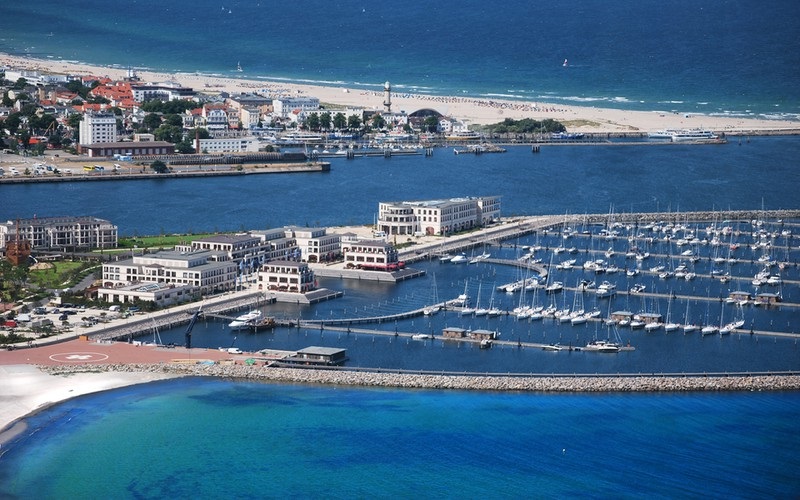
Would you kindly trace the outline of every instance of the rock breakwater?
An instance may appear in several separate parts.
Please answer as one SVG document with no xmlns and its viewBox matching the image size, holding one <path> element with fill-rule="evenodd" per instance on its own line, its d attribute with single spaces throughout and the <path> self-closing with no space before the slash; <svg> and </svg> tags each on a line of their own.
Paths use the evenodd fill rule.
<svg viewBox="0 0 800 500">
<path fill-rule="evenodd" d="M 456 390 L 545 392 L 662 392 L 800 390 L 800 376 L 792 374 L 781 374 L 685 376 L 680 375 L 626 376 L 527 376 L 423 374 L 362 371 L 271 367 L 266 365 L 161 363 L 153 364 L 55 365 L 39 367 L 43 371 L 52 375 L 65 375 L 88 372 L 131 372 L 171 374 L 175 376 L 204 376 L 243 380 L 255 380 L 285 383 L 318 384 L 363 387 L 378 387 Z"/>
</svg>

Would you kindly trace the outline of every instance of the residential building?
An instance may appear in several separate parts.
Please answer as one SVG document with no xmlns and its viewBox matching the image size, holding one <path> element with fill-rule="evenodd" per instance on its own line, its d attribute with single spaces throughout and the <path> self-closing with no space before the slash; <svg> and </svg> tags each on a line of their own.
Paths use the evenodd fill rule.
<svg viewBox="0 0 800 500">
<path fill-rule="evenodd" d="M 337 234 L 328 234 L 326 228 L 303 228 L 295 226 L 285 228 L 286 236 L 293 239 L 299 252 L 299 259 L 303 261 L 313 263 L 333 260 L 341 255 L 341 237 Z"/>
<path fill-rule="evenodd" d="M 84 249 L 88 250 L 95 249 L 116 248 L 118 243 L 118 231 L 117 226 L 106 220 L 88 216 L 67 216 L 63 217 L 50 217 L 26 219 L 21 219 L 0 224 L 0 247 L 4 248 L 9 241 L 15 241 L 18 226 L 21 238 L 30 242 L 32 249 L 63 249 L 67 250 Z"/>
<path fill-rule="evenodd" d="M 499 219 L 500 215 L 500 196 L 489 196 L 487 197 L 477 197 L 455 198 L 444 200 L 385 202 L 380 203 L 377 224 L 379 230 L 384 232 L 388 235 L 445 235 L 487 225 Z"/>
<path fill-rule="evenodd" d="M 258 274 L 258 289 L 264 291 L 276 291 L 285 292 L 306 293 L 317 288 L 317 283 L 313 272 L 309 267 L 307 263 L 291 261 L 278 260 L 266 263 Z"/>
<path fill-rule="evenodd" d="M 194 252 L 165 251 L 137 256 L 127 259 L 104 264 L 102 274 L 103 288 L 117 288 L 138 283 L 158 283 L 180 285 L 187 285 L 203 294 L 216 293 L 234 288 L 239 269 L 236 262 L 227 259 L 224 253 L 205 250 L 192 251 Z"/>
<path fill-rule="evenodd" d="M 355 242 L 347 242 L 342 244 L 342 251 L 344 255 L 344 261 L 347 268 L 353 268 L 384 271 L 396 271 L 404 266 L 402 262 L 399 262 L 398 253 L 392 244 L 383 241 L 371 240 L 363 240 Z"/>
</svg>

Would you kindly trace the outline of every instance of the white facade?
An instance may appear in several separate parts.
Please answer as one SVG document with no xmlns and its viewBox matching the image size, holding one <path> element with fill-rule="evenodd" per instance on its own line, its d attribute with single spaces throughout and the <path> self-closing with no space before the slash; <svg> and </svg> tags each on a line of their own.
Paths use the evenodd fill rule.
<svg viewBox="0 0 800 500">
<path fill-rule="evenodd" d="M 305 293 L 316 289 L 317 283 L 313 272 L 306 263 L 290 261 L 274 261 L 265 265 L 263 270 L 258 273 L 258 289 L 262 291 L 277 291 L 286 292 Z"/>
<path fill-rule="evenodd" d="M 112 113 L 86 113 L 80 123 L 79 128 L 79 141 L 81 145 L 90 145 L 100 143 L 110 143 L 117 142 L 117 137 L 116 116 Z"/>
<path fill-rule="evenodd" d="M 301 114 L 319 110 L 320 102 L 318 98 L 312 97 L 298 97 L 294 98 L 285 98 L 273 100 L 273 104 L 274 114 L 282 119 L 289 118 L 291 113 L 295 110 L 299 110 Z"/>
<path fill-rule="evenodd" d="M 109 221 L 93 217 L 54 217 L 23 219 L 0 224 L 0 248 L 4 248 L 8 241 L 15 241 L 18 224 L 21 238 L 30 242 L 32 248 L 48 248 L 91 249 L 116 248 L 118 243 L 118 228 Z"/>
<path fill-rule="evenodd" d="M 347 268 L 353 268 L 386 271 L 396 271 L 402 266 L 398 259 L 398 253 L 392 244 L 383 241 L 371 240 L 342 243 L 342 250 L 344 254 L 344 260 Z"/>
<path fill-rule="evenodd" d="M 257 138 L 253 137 L 242 137 L 240 138 L 218 138 L 200 139 L 200 151 L 197 153 L 224 153 L 255 152 L 259 152 L 259 142 Z"/>
<path fill-rule="evenodd" d="M 300 260 L 308 262 L 322 262 L 331 260 L 337 257 L 341 254 L 341 249 L 340 236 L 336 234 L 327 234 L 326 228 L 311 228 L 287 227 L 285 229 L 287 237 L 293 238 L 300 253 Z"/>
<path fill-rule="evenodd" d="M 137 301 L 152 302 L 161 307 L 168 306 L 185 302 L 192 300 L 194 293 L 194 287 L 190 285 L 180 285 L 148 282 L 114 288 L 102 288 L 98 290 L 98 299 L 110 303 L 133 303 Z"/>
<path fill-rule="evenodd" d="M 436 235 L 450 234 L 486 225 L 500 218 L 500 197 L 496 196 L 484 197 L 455 198 L 447 200 L 413 201 L 399 202 L 383 202 L 379 204 L 378 222 L 378 229 L 389 235 L 417 235 L 421 234 Z"/>
<path fill-rule="evenodd" d="M 147 254 L 120 261 L 103 264 L 103 288 L 116 288 L 137 283 L 159 283 L 192 286 L 204 294 L 228 290 L 234 287 L 238 272 L 238 265 L 230 260 L 220 260 L 226 258 L 224 254 L 205 250 L 192 252 L 164 251 L 152 254 Z"/>
</svg>

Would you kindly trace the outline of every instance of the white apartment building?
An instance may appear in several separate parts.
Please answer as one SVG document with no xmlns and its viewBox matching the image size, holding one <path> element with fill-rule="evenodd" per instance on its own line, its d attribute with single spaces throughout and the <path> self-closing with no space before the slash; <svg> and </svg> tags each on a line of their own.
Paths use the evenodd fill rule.
<svg viewBox="0 0 800 500">
<path fill-rule="evenodd" d="M 9 241 L 15 241 L 18 227 L 21 239 L 29 241 L 32 249 L 95 249 L 116 248 L 118 243 L 118 227 L 107 220 L 86 216 L 66 216 L 64 217 L 50 217 L 26 219 L 22 219 L 0 223 L 0 248 L 4 248 Z"/>
<path fill-rule="evenodd" d="M 292 261 L 277 260 L 266 264 L 262 270 L 258 274 L 258 289 L 261 291 L 277 291 L 286 292 L 305 293 L 316 289 L 317 284 L 314 273 L 309 267 L 307 263 Z"/>
<path fill-rule="evenodd" d="M 300 114 L 313 112 L 319 110 L 320 104 L 319 98 L 311 97 L 296 97 L 292 98 L 283 98 L 273 100 L 273 113 L 281 119 L 289 118 L 289 116 L 293 111 L 298 110 Z"/>
<path fill-rule="evenodd" d="M 157 283 L 181 285 L 188 285 L 203 294 L 220 292 L 234 288 L 238 272 L 237 262 L 227 260 L 224 252 L 215 253 L 208 250 L 199 250 L 193 252 L 165 251 L 133 257 L 133 258 L 104 264 L 102 274 L 103 288 L 117 288 L 137 283 Z"/>
<path fill-rule="evenodd" d="M 313 263 L 329 261 L 334 259 L 341 255 L 341 237 L 337 234 L 328 234 L 326 228 L 304 228 L 293 226 L 285 228 L 286 237 L 294 239 L 296 247 L 299 251 L 299 256 L 300 260 Z"/>
<path fill-rule="evenodd" d="M 445 235 L 487 225 L 500 218 L 500 196 L 490 196 L 488 197 L 470 197 L 441 200 L 392 202 L 380 202 L 377 224 L 379 230 L 383 231 L 388 235 Z"/>
<path fill-rule="evenodd" d="M 371 240 L 361 240 L 363 241 L 348 242 L 342 243 L 342 250 L 344 254 L 344 260 L 347 268 L 353 268 L 383 271 L 395 271 L 405 266 L 398 259 L 398 253 L 392 244 L 383 241 Z"/>
<path fill-rule="evenodd" d="M 113 143 L 118 141 L 117 137 L 116 116 L 112 113 L 95 113 L 87 112 L 81 121 L 79 127 L 79 143 L 82 145 L 90 145 L 100 143 Z"/>
</svg>

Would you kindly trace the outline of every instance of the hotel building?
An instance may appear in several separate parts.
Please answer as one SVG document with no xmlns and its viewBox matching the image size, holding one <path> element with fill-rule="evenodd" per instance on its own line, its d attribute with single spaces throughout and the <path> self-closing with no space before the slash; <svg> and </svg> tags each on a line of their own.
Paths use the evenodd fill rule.
<svg viewBox="0 0 800 500">
<path fill-rule="evenodd" d="M 487 225 L 499 219 L 500 215 L 500 196 L 491 196 L 487 197 L 470 197 L 441 200 L 392 202 L 380 202 L 377 224 L 379 230 L 384 232 L 388 235 L 446 235 Z"/>
</svg>

